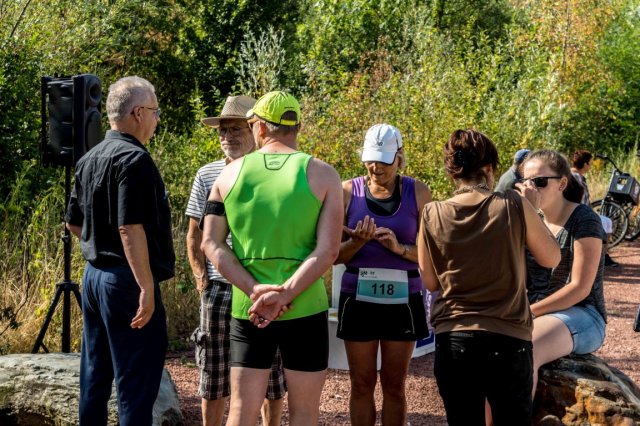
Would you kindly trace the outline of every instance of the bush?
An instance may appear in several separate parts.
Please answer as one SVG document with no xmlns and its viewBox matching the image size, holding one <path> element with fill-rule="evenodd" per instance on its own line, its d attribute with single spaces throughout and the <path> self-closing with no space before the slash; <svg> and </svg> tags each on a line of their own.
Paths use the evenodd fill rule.
<svg viewBox="0 0 640 426">
<path fill-rule="evenodd" d="M 404 173 L 429 183 L 436 199 L 447 198 L 453 187 L 442 168 L 441 149 L 452 130 L 473 127 L 486 133 L 498 146 L 501 164 L 507 168 L 517 148 L 551 147 L 568 153 L 575 148 L 606 151 L 619 159 L 629 159 L 639 140 L 639 20 L 637 0 L 616 0 L 596 3 L 518 0 L 453 1 L 269 0 L 256 2 L 185 0 L 116 0 L 92 2 L 29 0 L 0 3 L 0 156 L 4 160 L 0 175 L 0 261 L 2 284 L 0 300 L 0 352 L 28 351 L 62 273 L 63 178 L 61 169 L 38 167 L 41 75 L 95 73 L 102 79 L 105 95 L 108 85 L 124 75 L 139 74 L 154 82 L 163 111 L 161 126 L 150 148 L 168 188 L 172 209 L 177 265 L 176 278 L 163 284 L 172 341 L 184 340 L 198 321 L 198 305 L 184 246 L 186 223 L 184 211 L 195 172 L 202 165 L 221 156 L 215 135 L 197 122 L 208 111 L 217 111 L 229 92 L 258 94 L 277 87 L 295 92 L 304 106 L 300 148 L 334 165 L 344 180 L 365 173 L 357 155 L 368 127 L 382 121 L 398 126 L 406 143 L 408 166 Z M 79 282 L 84 262 L 74 243 L 72 278 Z M 59 334 L 59 316 L 55 316 L 46 343 L 55 351 Z M 79 345 L 79 313 L 74 313 L 73 348 Z M 595 167 L 591 177 L 592 187 L 609 175 Z M 635 157 L 624 166 L 638 173 Z"/>
</svg>

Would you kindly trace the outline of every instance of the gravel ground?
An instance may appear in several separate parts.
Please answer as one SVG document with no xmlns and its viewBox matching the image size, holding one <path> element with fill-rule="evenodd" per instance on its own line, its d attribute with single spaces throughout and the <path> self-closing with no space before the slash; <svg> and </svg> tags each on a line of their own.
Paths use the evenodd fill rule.
<svg viewBox="0 0 640 426">
<path fill-rule="evenodd" d="M 605 295 L 608 314 L 607 337 L 602 348 L 595 354 L 611 365 L 619 369 L 626 374 L 636 383 L 640 384 L 640 334 L 633 332 L 632 325 L 637 307 L 640 303 L 640 241 L 621 245 L 611 250 L 612 257 L 620 263 L 620 267 L 607 269 L 605 280 Z M 407 382 L 408 419 L 409 425 L 446 425 L 444 410 L 433 375 L 433 353 L 412 360 Z M 201 425 L 200 400 L 197 394 L 199 373 L 194 363 L 193 352 L 170 354 L 166 365 L 177 386 L 186 426 Z M 350 385 L 347 371 L 329 370 L 322 397 L 320 409 L 320 425 L 349 425 L 348 397 Z M 376 393 L 377 406 L 381 407 L 381 394 L 378 386 Z M 287 423 L 286 404 L 283 423 Z"/>
</svg>

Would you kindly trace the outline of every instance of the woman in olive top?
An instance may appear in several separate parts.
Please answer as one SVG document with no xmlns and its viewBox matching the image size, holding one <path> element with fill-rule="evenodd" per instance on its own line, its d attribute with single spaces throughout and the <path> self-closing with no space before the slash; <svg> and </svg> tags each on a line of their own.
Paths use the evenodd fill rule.
<svg viewBox="0 0 640 426">
<path fill-rule="evenodd" d="M 532 412 L 532 346 L 531 341 L 533 321 L 526 294 L 525 245 L 540 263 L 553 268 L 560 259 L 559 246 L 530 203 L 512 189 L 499 194 L 491 191 L 498 157 L 495 145 L 486 135 L 473 130 L 456 130 L 444 147 L 445 170 L 458 187 L 447 201 L 427 203 L 423 212 L 418 243 L 418 254 L 422 279 L 428 289 L 441 291 L 432 311 L 432 321 L 436 334 L 436 350 L 434 372 L 450 426 L 485 425 L 485 398 L 490 402 L 495 425 L 530 425 Z"/>
</svg>

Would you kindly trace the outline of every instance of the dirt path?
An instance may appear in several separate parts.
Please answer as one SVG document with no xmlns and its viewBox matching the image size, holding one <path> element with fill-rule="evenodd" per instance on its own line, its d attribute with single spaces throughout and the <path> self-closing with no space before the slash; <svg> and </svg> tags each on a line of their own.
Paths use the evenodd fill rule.
<svg viewBox="0 0 640 426">
<path fill-rule="evenodd" d="M 633 333 L 632 325 L 636 310 L 640 301 L 640 241 L 614 248 L 611 253 L 612 257 L 620 263 L 620 267 L 608 269 L 605 278 L 605 293 L 608 315 L 607 337 L 602 348 L 595 354 L 630 377 L 636 383 L 640 383 L 640 333 Z M 433 372 L 433 353 L 412 360 L 407 383 L 408 413 L 408 421 L 411 426 L 423 425 L 428 426 L 446 425 L 442 403 L 438 393 Z M 186 426 L 201 425 L 200 402 L 197 391 L 199 373 L 194 364 L 192 353 L 174 354 L 167 361 L 167 366 L 177 386 Z M 321 401 L 320 414 L 320 423 L 324 425 L 349 425 L 348 401 L 350 388 L 347 371 L 329 370 Z M 379 386 L 376 392 L 377 407 L 381 406 L 381 396 Z"/>
</svg>

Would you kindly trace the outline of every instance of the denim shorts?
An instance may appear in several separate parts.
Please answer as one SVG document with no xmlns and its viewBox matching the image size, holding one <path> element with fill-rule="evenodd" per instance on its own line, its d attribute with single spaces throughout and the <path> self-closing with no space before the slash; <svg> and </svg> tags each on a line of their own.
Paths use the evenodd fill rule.
<svg viewBox="0 0 640 426">
<path fill-rule="evenodd" d="M 572 335 L 573 343 L 573 347 L 572 354 L 587 354 L 595 351 L 602 346 L 605 336 L 605 331 L 606 323 L 595 307 L 591 305 L 585 306 L 574 306 L 565 310 L 547 314 L 561 320 L 567 327 Z"/>
</svg>

